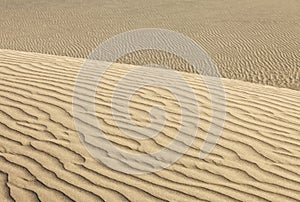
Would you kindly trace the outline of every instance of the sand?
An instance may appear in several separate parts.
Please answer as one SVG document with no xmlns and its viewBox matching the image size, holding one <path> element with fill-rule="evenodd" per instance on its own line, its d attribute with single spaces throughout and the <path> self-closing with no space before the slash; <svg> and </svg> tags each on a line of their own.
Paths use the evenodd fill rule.
<svg viewBox="0 0 300 202">
<path fill-rule="evenodd" d="M 195 92 L 199 106 L 199 125 L 195 140 L 186 154 L 171 166 L 157 172 L 139 175 L 131 175 L 116 171 L 96 161 L 87 151 L 81 142 L 73 121 L 72 100 L 75 78 L 84 60 L 74 58 L 6 50 L 0 50 L 0 132 L 0 201 L 113 201 L 282 201 L 300 201 L 300 177 L 299 173 L 300 157 L 300 92 L 289 89 L 283 89 L 235 80 L 222 79 L 226 96 L 226 116 L 224 126 L 218 143 L 209 156 L 203 160 L 199 159 L 199 151 L 205 137 L 211 117 L 211 100 L 202 76 L 196 74 L 180 73 Z M 163 131 L 150 141 L 137 141 L 123 134 L 113 121 L 111 102 L 114 87 L 121 76 L 128 72 L 133 72 L 138 67 L 122 64 L 113 64 L 102 78 L 101 87 L 97 89 L 96 104 L 97 117 L 103 130 L 107 132 L 110 141 L 124 151 L 148 152 L 159 148 L 168 142 L 172 133 L 178 126 L 175 121 L 179 109 L 173 106 L 177 104 L 166 91 L 155 87 L 142 90 L 134 95 L 130 101 L 129 110 L 138 124 L 143 125 L 147 124 L 147 105 L 156 101 L 172 109 L 167 111 L 168 117 Z M 172 70 L 155 68 L 155 72 L 160 74 L 166 80 L 172 82 Z M 144 67 L 148 78 L 158 75 Z M 224 106 L 225 102 L 219 102 L 218 107 Z M 135 77 L 142 77 L 136 73 Z M 91 76 L 95 73 L 90 71 Z M 99 61 L 99 65 L 104 63 Z"/>
<path fill-rule="evenodd" d="M 150 2 L 144 0 L 136 1 L 132 0 L 128 1 L 69 0 L 63 1 L 1 0 L 0 15 L 0 48 L 17 50 L 75 57 L 86 57 L 92 49 L 96 47 L 105 40 L 119 33 L 141 28 L 161 28 L 168 29 L 182 33 L 194 40 L 207 51 L 217 65 L 222 76 L 226 78 L 235 79 L 257 83 L 300 90 L 300 53 L 299 49 L 300 43 L 300 2 L 296 0 L 248 0 L 244 1 L 232 0 L 225 1 L 171 0 L 164 1 L 154 0 Z M 144 57 L 138 54 L 122 62 L 140 65 Z M 182 67 L 176 67 L 184 71 L 191 71 Z"/>
<path fill-rule="evenodd" d="M 219 0 L 114 1 L 80 0 L 48 1 L 44 0 L 0 0 L 0 202 L 15 201 L 200 201 L 300 201 L 300 24 L 300 0 L 246 0 L 242 1 L 234 0 L 223 1 Z M 77 77 L 80 69 L 86 62 L 85 58 L 104 41 L 117 34 L 140 28 L 158 28 L 171 30 L 181 33 L 195 41 L 210 56 L 220 73 L 221 79 L 196 74 L 195 69 L 182 59 L 168 53 L 151 50 L 135 52 L 125 55 L 114 62 L 102 76 L 96 91 L 95 100 L 90 100 L 90 92 L 98 70 L 108 65 L 107 61 L 92 61 L 95 67 L 86 71 L 85 79 L 79 82 Z M 129 154 L 146 154 L 156 152 L 168 146 L 180 131 L 180 138 L 170 150 L 175 155 L 183 155 L 172 164 L 169 158 L 153 158 L 149 161 L 108 152 L 103 145 L 98 144 L 100 128 L 112 145 Z M 177 86 L 182 83 L 173 77 L 176 72 L 190 88 L 177 87 L 178 95 L 185 99 L 181 103 L 163 84 Z M 95 118 L 101 127 L 96 129 L 92 121 L 92 107 L 95 102 Z M 166 169 L 145 173 L 141 171 L 154 169 L 157 164 L 167 165 Z M 80 83 L 84 93 L 74 96 L 74 89 Z M 171 69 L 157 68 L 147 64 L 158 64 L 167 66 Z M 155 85 L 143 85 L 146 79 L 155 80 Z M 155 114 L 161 111 L 165 111 L 165 121 Z M 222 131 L 219 136 L 211 136 L 213 129 Z M 133 138 L 150 136 L 150 132 L 158 132 L 149 139 Z M 97 151 L 101 158 L 97 160 L 91 151 Z M 108 158 L 114 163 L 109 167 L 105 163 Z M 130 170 L 140 174 L 130 174 L 121 171 Z M 86 134 L 78 131 L 79 122 Z M 129 99 L 125 96 L 133 90 L 134 94 Z M 203 159 L 198 156 L 204 153 L 209 154 Z M 122 80 L 129 73 L 133 78 Z M 188 147 L 187 151 L 181 153 L 179 149 Z M 187 126 L 187 130 L 181 131 L 181 125 Z M 128 111 L 121 111 L 128 103 Z M 207 84 L 214 90 L 209 92 Z M 187 143 L 192 138 L 192 144 Z"/>
</svg>

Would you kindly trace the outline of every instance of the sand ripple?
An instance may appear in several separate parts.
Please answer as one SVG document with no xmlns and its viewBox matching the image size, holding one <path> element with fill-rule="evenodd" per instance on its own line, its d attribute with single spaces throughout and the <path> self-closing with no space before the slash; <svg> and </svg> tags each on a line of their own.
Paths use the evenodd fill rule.
<svg viewBox="0 0 300 202">
<path fill-rule="evenodd" d="M 83 59 L 1 50 L 0 56 L 0 201 L 50 201 L 166 201 L 300 201 L 300 132 L 300 92 L 292 90 L 270 87 L 233 80 L 223 79 L 227 102 L 225 126 L 218 144 L 205 161 L 198 158 L 200 147 L 204 139 L 211 117 L 210 98 L 203 80 L 196 74 L 182 73 L 194 90 L 198 98 L 201 111 L 199 115 L 200 123 L 196 139 L 190 150 L 177 162 L 166 169 L 151 174 L 139 175 L 127 175 L 110 169 L 99 163 L 90 156 L 82 145 L 74 128 L 72 114 L 72 100 L 74 81 Z M 135 140 L 124 135 L 114 124 L 111 112 L 110 100 L 114 85 L 122 74 L 137 67 L 115 63 L 103 77 L 102 88 L 97 92 L 96 103 L 99 121 L 113 143 L 124 150 L 134 152 L 147 152 L 161 147 L 172 138 L 172 131 L 176 130 L 177 125 L 173 120 L 178 110 L 173 107 L 164 129 L 157 137 L 145 142 Z M 155 95 L 160 94 L 159 102 L 168 106 L 177 103 L 167 98 L 167 94 L 162 90 L 148 88 L 133 97 L 130 107 L 134 119 L 141 125 L 147 123 L 147 105 L 156 101 Z M 149 77 L 153 76 L 150 69 L 146 73 Z M 164 78 L 169 79 L 164 69 Z"/>
<path fill-rule="evenodd" d="M 107 1 L 91 0 L 85 1 L 75 0 L 53 1 L 41 0 L 37 1 L 29 0 L 0 0 L 0 48 L 67 56 L 76 57 L 85 57 L 104 40 L 122 32 L 140 28 L 164 28 L 180 32 L 193 39 L 209 53 L 224 78 L 237 79 L 257 83 L 300 90 L 300 53 L 299 49 L 300 43 L 300 0 L 246 0 L 242 1 L 234 0 L 227 1 L 193 0 L 189 1 L 175 0 L 160 1 L 154 0 L 150 3 L 145 0 L 136 1 L 132 0 L 124 2 L 118 1 Z M 133 54 L 133 57 L 126 58 L 121 62 L 140 65 L 144 61 L 144 56 L 140 54 Z M 182 71 L 191 72 L 190 68 L 181 65 L 180 60 L 177 65 L 171 64 Z M 156 60 L 169 61 L 165 58 L 157 57 Z"/>
</svg>

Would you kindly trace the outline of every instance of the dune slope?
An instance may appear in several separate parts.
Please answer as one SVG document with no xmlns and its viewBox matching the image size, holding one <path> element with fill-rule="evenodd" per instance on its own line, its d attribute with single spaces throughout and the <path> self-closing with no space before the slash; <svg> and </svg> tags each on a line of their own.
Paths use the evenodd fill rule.
<svg viewBox="0 0 300 202">
<path fill-rule="evenodd" d="M 75 77 L 84 60 L 73 58 L 5 50 L 0 50 L 0 201 L 28 201 L 32 200 L 53 201 L 164 201 L 300 201 L 300 91 L 270 87 L 233 80 L 222 79 L 227 102 L 219 102 L 220 107 L 226 104 L 226 117 L 221 136 L 216 146 L 208 157 L 203 160 L 199 159 L 199 151 L 205 137 L 211 118 L 211 100 L 202 78 L 196 74 L 180 73 L 192 87 L 199 103 L 199 114 L 198 118 L 200 122 L 195 140 L 186 154 L 175 163 L 167 168 L 154 173 L 139 175 L 130 175 L 115 171 L 98 162 L 90 155 L 82 144 L 74 126 L 72 111 L 72 100 Z M 150 152 L 164 146 L 172 137 L 178 127 L 177 116 L 180 111 L 175 107 L 177 103 L 169 92 L 154 86 L 140 90 L 130 99 L 129 110 L 133 123 L 144 127 L 149 122 L 148 107 L 154 104 L 160 104 L 166 107 L 167 117 L 163 130 L 154 139 L 139 141 L 131 138 L 118 129 L 113 120 L 120 117 L 113 117 L 111 113 L 111 101 L 114 88 L 121 76 L 138 67 L 121 64 L 115 64 L 104 74 L 95 99 L 97 116 L 103 130 L 107 132 L 110 142 L 127 152 Z M 153 77 L 159 73 L 163 79 L 172 82 L 170 70 L 145 68 L 144 76 Z M 131 87 L 129 82 L 124 91 Z M 136 73 L 137 78 L 143 76 Z"/>
</svg>

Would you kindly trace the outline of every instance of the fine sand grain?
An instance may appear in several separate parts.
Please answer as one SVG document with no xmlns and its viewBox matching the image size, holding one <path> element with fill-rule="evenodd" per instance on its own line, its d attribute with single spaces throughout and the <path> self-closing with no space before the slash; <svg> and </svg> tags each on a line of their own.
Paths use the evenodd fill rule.
<svg viewBox="0 0 300 202">
<path fill-rule="evenodd" d="M 228 0 L 224 1 L 220 0 L 152 0 L 151 2 L 144 0 L 115 1 L 81 0 L 48 1 L 44 0 L 0 0 L 0 48 L 67 56 L 76 57 L 85 57 L 103 41 L 117 34 L 134 29 L 145 28 L 164 28 L 182 33 L 194 40 L 207 51 L 217 65 L 222 76 L 226 78 L 235 79 L 280 87 L 284 87 L 299 90 L 300 86 L 300 0 Z M 120 62 L 140 65 L 146 57 L 134 53 L 133 57 L 129 57 Z M 189 72 L 191 70 L 178 65 L 178 69 Z"/>
<path fill-rule="evenodd" d="M 200 122 L 196 139 L 187 153 L 175 163 L 166 169 L 151 174 L 137 175 L 130 175 L 115 171 L 99 163 L 91 157 L 81 143 L 73 124 L 72 101 L 74 82 L 79 69 L 84 59 L 21 52 L 8 50 L 0 50 L 0 201 L 32 201 L 36 200 L 49 201 L 200 201 L 300 201 L 300 91 L 278 88 L 234 80 L 222 79 L 226 95 L 226 119 L 220 140 L 210 155 L 204 160 L 199 160 L 199 150 L 204 139 L 211 119 L 211 100 L 203 79 L 199 75 L 181 72 L 180 74 L 186 79 L 197 95 L 200 110 L 198 118 Z M 180 109 L 172 106 L 179 104 L 167 92 L 154 86 L 140 90 L 130 101 L 129 110 L 136 125 L 147 125 L 149 121 L 147 114 L 148 106 L 154 103 L 169 107 L 164 130 L 151 140 L 143 141 L 134 140 L 120 131 L 114 123 L 114 118 L 111 114 L 111 97 L 117 82 L 125 73 L 133 70 L 138 67 L 122 64 L 115 64 L 104 74 L 95 99 L 97 115 L 103 130 L 107 132 L 110 141 L 123 150 L 130 152 L 149 152 L 160 148 L 168 142 L 179 126 L 175 120 Z M 162 79 L 173 82 L 170 77 L 172 70 L 144 68 L 147 77 L 153 77 L 153 71 L 160 73 Z M 235 59 L 237 63 L 231 63 L 236 71 L 243 66 Z M 52 53 L 61 53 L 62 47 L 55 46 Z M 239 15 L 245 20 L 251 11 Z M 27 45 L 33 45 L 30 36 Z M 294 68 L 291 64 L 283 62 L 284 65 Z M 286 3 L 281 3 L 282 7 L 286 8 Z M 68 45 L 65 40 L 61 46 Z M 225 102 L 218 102 L 220 107 Z M 65 12 L 59 9 L 54 12 Z M 119 16 L 112 12 L 111 16 Z M 130 83 L 123 89 L 129 88 Z M 190 1 L 184 1 L 187 5 Z M 116 26 L 113 22 L 110 26 Z M 95 73 L 90 71 L 91 76 Z"/>
</svg>

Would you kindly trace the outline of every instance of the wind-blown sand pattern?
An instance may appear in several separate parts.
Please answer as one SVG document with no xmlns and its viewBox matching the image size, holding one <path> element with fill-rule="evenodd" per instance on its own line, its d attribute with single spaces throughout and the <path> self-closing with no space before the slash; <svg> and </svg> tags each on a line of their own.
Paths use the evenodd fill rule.
<svg viewBox="0 0 300 202">
<path fill-rule="evenodd" d="M 0 50 L 0 201 L 32 201 L 36 200 L 47 201 L 194 201 L 300 201 L 300 92 L 288 89 L 283 89 L 222 78 L 226 94 L 226 118 L 221 138 L 211 154 L 203 161 L 197 157 L 211 118 L 210 98 L 202 78 L 197 74 L 181 73 L 192 87 L 198 97 L 200 109 L 199 120 L 200 120 L 199 131 L 192 147 L 184 156 L 173 165 L 164 170 L 149 174 L 139 175 L 129 175 L 114 171 L 99 163 L 89 155 L 82 144 L 73 124 L 72 113 L 72 101 L 74 82 L 78 71 L 84 60 L 73 58 L 4 50 Z M 166 129 L 153 139 L 145 142 L 136 141 L 122 134 L 114 124 L 110 106 L 114 86 L 123 74 L 137 67 L 115 63 L 104 76 L 95 100 L 99 121 L 113 143 L 126 151 L 148 152 L 159 148 L 168 142 L 176 128 L 176 124 L 169 119 L 166 123 Z M 133 97 L 130 103 L 130 109 L 137 124 L 143 125 L 147 124 L 147 106 L 157 102 L 167 107 L 176 105 L 176 101 L 170 99 L 170 95 L 163 90 L 147 88 L 142 90 Z M 160 71 L 163 78 L 168 80 L 169 70 L 147 68 L 144 73 L 150 78 L 153 71 Z M 177 108 L 172 106 L 169 115 L 176 118 Z"/>
<path fill-rule="evenodd" d="M 168 29 L 182 33 L 194 40 L 207 51 L 217 65 L 222 76 L 228 78 L 300 90 L 300 85 L 300 0 L 230 0 L 226 1 L 216 0 L 190 0 L 186 1 L 180 0 L 152 0 L 151 2 L 143 0 L 136 1 L 132 0 L 127 1 L 71 0 L 60 1 L 32 0 L 0 0 L 0 48 L 67 56 L 76 57 L 85 57 L 104 40 L 117 34 L 134 29 L 145 28 L 161 28 Z M 140 65 L 142 57 L 138 54 L 123 62 Z M 180 67 L 185 72 L 191 69 Z"/>
</svg>

